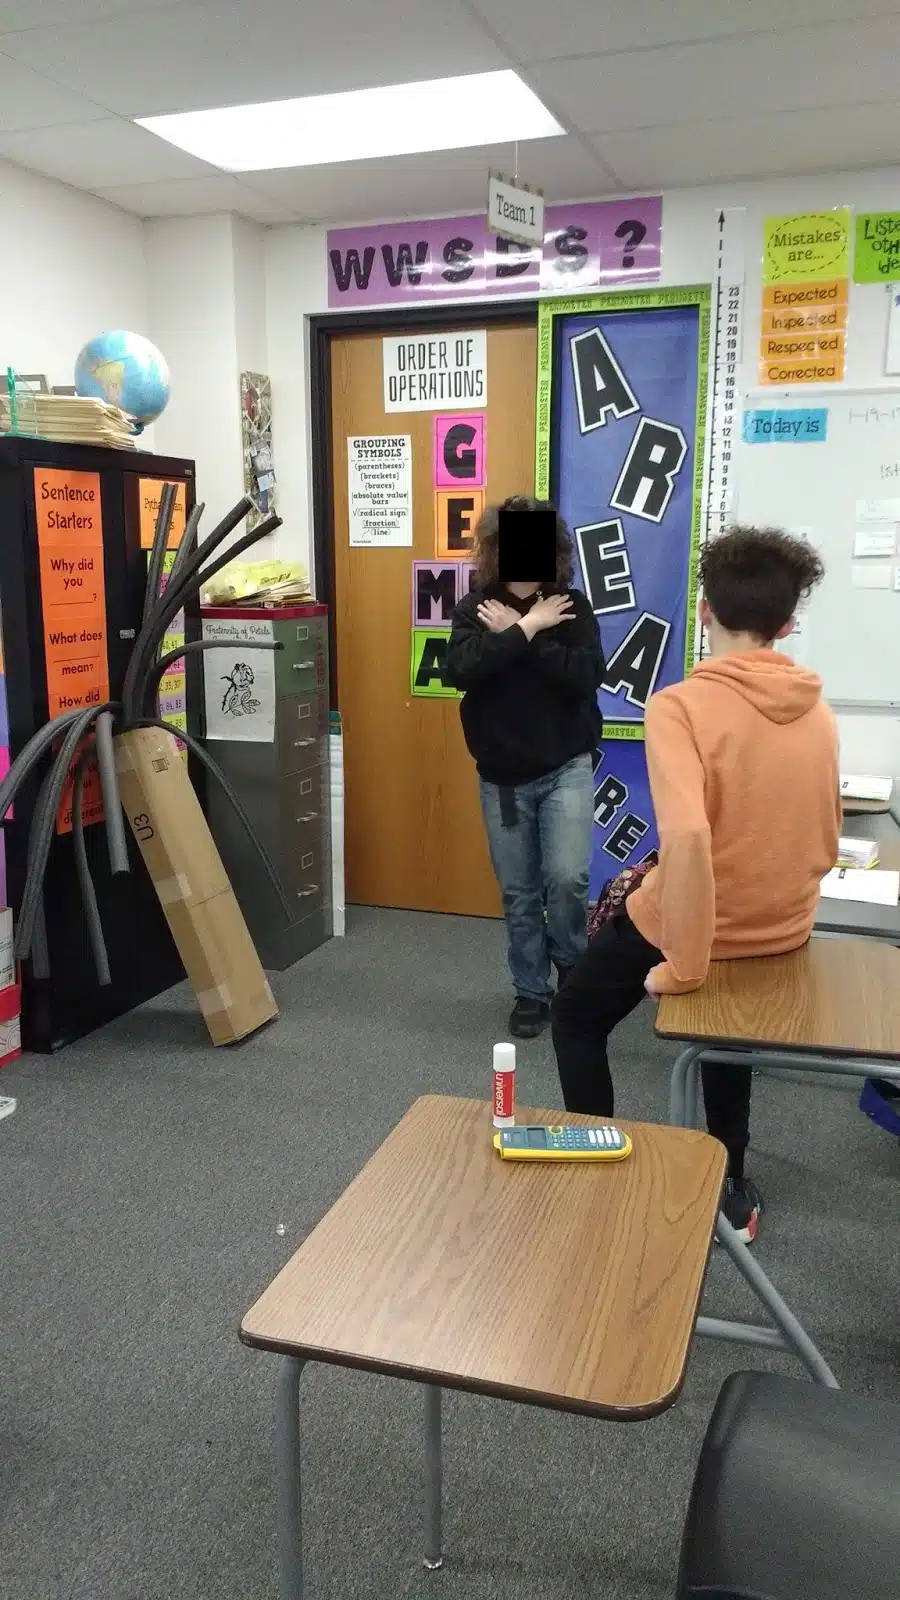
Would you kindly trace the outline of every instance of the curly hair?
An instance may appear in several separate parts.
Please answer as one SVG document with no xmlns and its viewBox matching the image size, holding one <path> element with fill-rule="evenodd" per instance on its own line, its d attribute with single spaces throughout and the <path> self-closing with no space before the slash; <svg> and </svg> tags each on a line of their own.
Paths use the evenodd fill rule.
<svg viewBox="0 0 900 1600">
<path fill-rule="evenodd" d="M 803 539 L 778 529 L 736 525 L 707 545 L 700 556 L 699 573 L 702 590 L 715 619 L 727 632 L 751 634 L 767 643 L 774 639 L 795 613 L 800 600 L 805 599 L 824 576 L 824 565 L 816 549 Z"/>
<path fill-rule="evenodd" d="M 472 558 L 478 589 L 486 590 L 498 584 L 499 542 L 499 513 L 501 509 L 519 512 L 552 511 L 556 517 L 556 585 L 565 590 L 571 585 L 574 570 L 572 539 L 567 525 L 550 502 L 519 495 L 509 497 L 500 505 L 487 506 L 475 528 Z"/>
</svg>

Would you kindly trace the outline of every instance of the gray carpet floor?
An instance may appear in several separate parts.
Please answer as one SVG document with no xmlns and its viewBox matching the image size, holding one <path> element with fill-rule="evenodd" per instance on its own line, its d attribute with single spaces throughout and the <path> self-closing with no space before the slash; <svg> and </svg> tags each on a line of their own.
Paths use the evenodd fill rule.
<svg viewBox="0 0 900 1600">
<path fill-rule="evenodd" d="M 276 1360 L 240 1346 L 236 1329 L 244 1311 L 420 1092 L 487 1095 L 492 1040 L 503 1036 L 508 1008 L 500 927 L 487 922 L 358 910 L 345 940 L 334 941 L 274 982 L 283 1013 L 277 1026 L 234 1050 L 211 1049 L 187 988 L 181 988 L 54 1058 L 29 1058 L 0 1073 L 0 1092 L 17 1096 L 19 1109 L 0 1126 L 0 1593 L 11 1600 L 276 1600 L 271 1415 Z M 791 1372 L 788 1359 L 698 1343 L 681 1400 L 664 1417 L 642 1425 L 610 1425 L 454 1394 L 446 1400 L 446 1569 L 426 1576 L 420 1563 L 420 1394 L 416 1387 L 336 1370 L 308 1369 L 302 1396 L 309 1600 L 660 1600 L 673 1594 L 680 1529 L 698 1450 L 719 1384 L 730 1369 L 751 1364 Z M 858 1113 L 849 1084 L 756 1080 L 752 1169 L 770 1206 L 757 1254 L 823 1350 L 846 1388 L 900 1401 L 897 1241 L 900 1149 Z M 614 1058 L 621 1115 L 661 1120 L 671 1051 L 654 1040 L 647 1006 L 619 1032 Z M 550 1045 L 546 1037 L 520 1050 L 520 1102 L 559 1103 Z M 754 1316 L 752 1303 L 726 1261 L 715 1258 L 705 1300 L 710 1314 Z"/>
</svg>

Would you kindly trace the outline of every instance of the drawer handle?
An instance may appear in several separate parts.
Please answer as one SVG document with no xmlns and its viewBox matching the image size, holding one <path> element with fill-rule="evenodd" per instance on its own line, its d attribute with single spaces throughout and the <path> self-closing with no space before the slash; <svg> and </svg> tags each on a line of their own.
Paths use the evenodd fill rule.
<svg viewBox="0 0 900 1600">
<path fill-rule="evenodd" d="M 319 889 L 319 885 L 314 885 L 310 887 L 299 891 L 297 891 L 297 898 L 303 898 L 308 897 L 317 893 Z"/>
<path fill-rule="evenodd" d="M 306 737 L 308 738 L 299 739 L 294 741 L 294 748 L 300 748 L 307 747 L 316 743 L 315 737 Z"/>
<path fill-rule="evenodd" d="M 305 670 L 313 668 L 315 664 L 312 660 L 297 662 L 293 663 L 293 670 Z"/>
<path fill-rule="evenodd" d="M 313 811 L 296 817 L 295 820 L 298 824 L 305 824 L 310 822 L 320 815 L 317 811 Z"/>
</svg>

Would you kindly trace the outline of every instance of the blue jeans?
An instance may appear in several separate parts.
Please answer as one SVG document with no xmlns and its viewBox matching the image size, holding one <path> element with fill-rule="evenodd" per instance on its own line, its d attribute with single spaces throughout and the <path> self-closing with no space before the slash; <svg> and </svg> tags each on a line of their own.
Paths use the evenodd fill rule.
<svg viewBox="0 0 900 1600">
<path fill-rule="evenodd" d="M 492 863 L 501 892 L 508 939 L 508 962 L 515 990 L 522 997 L 546 1002 L 550 997 L 550 963 L 570 969 L 587 947 L 586 922 L 594 795 L 592 759 L 587 753 L 540 778 L 507 791 L 480 780 L 481 803 Z"/>
</svg>

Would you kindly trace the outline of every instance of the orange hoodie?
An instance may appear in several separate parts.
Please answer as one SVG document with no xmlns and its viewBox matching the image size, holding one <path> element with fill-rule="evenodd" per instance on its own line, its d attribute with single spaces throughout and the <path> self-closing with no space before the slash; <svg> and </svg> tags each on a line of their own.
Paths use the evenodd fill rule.
<svg viewBox="0 0 900 1600">
<path fill-rule="evenodd" d="M 782 953 L 801 947 L 811 935 L 821 878 L 836 862 L 841 819 L 837 736 L 833 716 L 821 697 L 820 678 L 773 650 L 763 649 L 702 661 L 685 681 L 655 694 L 647 705 L 645 728 L 648 771 L 660 842 L 660 861 L 626 903 L 632 922 L 645 939 L 663 951 L 665 959 L 650 975 L 655 992 L 675 994 L 698 988 L 704 980 L 711 960 Z"/>
</svg>

